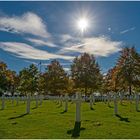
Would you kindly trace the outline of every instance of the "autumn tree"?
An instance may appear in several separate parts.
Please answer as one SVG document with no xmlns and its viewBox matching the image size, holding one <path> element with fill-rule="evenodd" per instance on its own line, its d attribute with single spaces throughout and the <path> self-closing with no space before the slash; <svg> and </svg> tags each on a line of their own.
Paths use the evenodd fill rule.
<svg viewBox="0 0 140 140">
<path fill-rule="evenodd" d="M 51 61 L 50 65 L 47 66 L 46 76 L 47 84 L 48 84 L 47 86 L 49 91 L 54 94 L 61 94 L 65 92 L 67 92 L 68 81 L 68 77 L 66 72 L 65 72 L 63 68 L 57 60 L 52 60 L 54 61 Z"/>
<path fill-rule="evenodd" d="M 95 59 L 96 58 L 92 55 L 90 55 L 86 53 L 85 53 L 80 56 L 75 58 L 72 65 L 71 66 L 71 75 L 73 80 L 75 84 L 75 88 L 78 90 L 80 89 L 84 89 L 84 91 L 85 95 L 90 92 L 90 93 L 94 91 L 96 91 L 100 89 L 102 79 L 102 75 L 101 75 L 99 66 Z"/>
<path fill-rule="evenodd" d="M 5 92 L 10 92 L 13 96 L 18 86 L 18 77 L 15 71 L 13 71 L 7 68 L 7 66 L 4 62 L 0 62 L 0 90 L 1 94 Z"/>
<path fill-rule="evenodd" d="M 120 79 L 118 77 L 118 71 L 119 71 L 118 67 L 114 66 L 116 67 L 112 67 L 114 68 L 108 70 L 107 74 L 104 76 L 103 81 L 103 91 L 106 93 L 113 92 L 117 92 L 121 90 L 121 85 L 119 85 L 120 80 L 119 82 Z"/>
<path fill-rule="evenodd" d="M 5 91 L 7 90 L 7 76 L 6 78 L 7 65 L 3 62 L 1 60 L 0 65 L 0 94 L 1 94 Z"/>
<path fill-rule="evenodd" d="M 8 70 L 6 71 L 7 83 L 7 89 L 11 94 L 13 96 L 17 90 L 19 83 L 19 78 L 15 71 Z"/>
<path fill-rule="evenodd" d="M 119 79 L 120 86 L 126 87 L 128 92 L 129 92 L 130 96 L 132 93 L 132 89 L 133 91 L 136 87 L 140 86 L 140 56 L 136 51 L 134 47 L 128 48 L 127 47 L 125 48 L 121 51 L 121 54 L 117 62 L 117 65 L 116 66 L 118 69 L 117 73 L 116 73 Z"/>
</svg>

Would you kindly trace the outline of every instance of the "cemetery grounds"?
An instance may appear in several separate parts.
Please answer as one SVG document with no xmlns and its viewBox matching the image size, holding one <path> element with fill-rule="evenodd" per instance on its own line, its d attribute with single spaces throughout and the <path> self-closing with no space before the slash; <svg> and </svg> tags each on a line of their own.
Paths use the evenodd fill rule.
<svg viewBox="0 0 140 140">
<path fill-rule="evenodd" d="M 31 101 L 30 114 L 26 114 L 26 102 L 20 100 L 17 106 L 16 101 L 12 102 L 11 100 L 5 100 L 5 108 L 0 110 L 0 138 L 5 139 L 12 138 L 17 139 L 21 138 L 33 139 L 37 138 L 54 139 L 61 139 L 65 138 L 66 139 L 73 138 L 72 135 L 74 127 L 75 119 L 75 103 L 68 101 L 68 109 L 66 113 L 64 110 L 65 106 L 65 102 L 63 102 L 62 107 L 59 101 L 55 100 L 43 100 L 42 104 L 36 108 L 36 100 Z M 103 138 L 108 139 L 121 138 L 125 139 L 126 138 L 132 139 L 140 138 L 140 112 L 136 110 L 135 100 L 133 100 L 131 104 L 129 100 L 124 100 L 122 106 L 118 100 L 118 115 L 114 115 L 114 103 L 115 102 L 111 101 L 109 107 L 106 102 L 95 102 L 92 109 L 90 109 L 90 102 L 81 102 L 81 123 L 80 134 L 76 138 L 86 139 Z M 1 99 L 0 104 L 2 104 Z"/>
</svg>

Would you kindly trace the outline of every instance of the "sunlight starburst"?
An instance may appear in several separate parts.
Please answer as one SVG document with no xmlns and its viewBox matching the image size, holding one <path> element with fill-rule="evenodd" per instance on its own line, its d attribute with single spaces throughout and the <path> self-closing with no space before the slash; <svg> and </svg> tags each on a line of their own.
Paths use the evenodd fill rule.
<svg viewBox="0 0 140 140">
<path fill-rule="evenodd" d="M 78 29 L 83 33 L 85 31 L 86 31 L 89 26 L 89 22 L 87 18 L 83 17 L 79 19 L 78 18 L 77 25 Z"/>
</svg>

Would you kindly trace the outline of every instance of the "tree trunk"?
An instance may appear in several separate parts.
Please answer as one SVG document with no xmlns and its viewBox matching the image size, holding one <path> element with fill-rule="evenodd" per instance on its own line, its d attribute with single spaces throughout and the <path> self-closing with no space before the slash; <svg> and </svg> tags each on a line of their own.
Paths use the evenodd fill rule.
<svg viewBox="0 0 140 140">
<path fill-rule="evenodd" d="M 130 84 L 129 87 L 129 95 L 132 95 L 132 89 Z"/>
<path fill-rule="evenodd" d="M 132 99 L 131 94 L 132 96 L 132 89 L 130 84 L 129 87 L 129 97 L 131 105 L 132 103 Z"/>
<path fill-rule="evenodd" d="M 14 96 L 14 92 L 12 90 L 11 95 Z"/>
</svg>

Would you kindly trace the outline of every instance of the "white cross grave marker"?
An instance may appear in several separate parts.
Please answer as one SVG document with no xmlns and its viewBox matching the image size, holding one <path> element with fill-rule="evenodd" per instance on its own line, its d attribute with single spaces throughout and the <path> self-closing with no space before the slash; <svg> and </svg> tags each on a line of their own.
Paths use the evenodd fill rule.
<svg viewBox="0 0 140 140">
<path fill-rule="evenodd" d="M 74 130 L 72 136 L 74 137 L 78 135 L 79 135 L 80 131 L 81 123 L 81 100 L 82 102 L 81 94 L 80 93 L 76 93 L 76 101 L 75 99 L 76 103 L 76 119 L 74 127 Z"/>
</svg>

